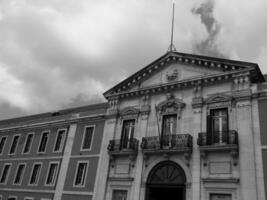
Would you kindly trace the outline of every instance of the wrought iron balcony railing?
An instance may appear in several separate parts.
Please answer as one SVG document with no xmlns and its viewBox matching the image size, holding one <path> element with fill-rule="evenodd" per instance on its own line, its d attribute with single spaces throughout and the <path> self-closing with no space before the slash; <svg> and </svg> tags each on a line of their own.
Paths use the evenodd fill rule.
<svg viewBox="0 0 267 200">
<path fill-rule="evenodd" d="M 197 143 L 199 146 L 201 153 L 202 157 L 205 157 L 207 152 L 220 151 L 230 151 L 231 155 L 235 158 L 238 154 L 238 135 L 237 131 L 233 130 L 228 130 L 230 131 L 213 132 L 205 133 L 207 132 L 202 132 L 198 134 L 198 138 Z"/>
<path fill-rule="evenodd" d="M 108 150 L 110 154 L 124 154 L 128 152 L 128 153 L 132 152 L 136 152 L 137 154 L 139 143 L 139 141 L 137 139 L 133 138 L 132 139 L 122 140 L 110 140 L 108 147 Z"/>
<path fill-rule="evenodd" d="M 234 130 L 228 130 L 230 131 L 212 132 L 208 133 L 204 132 L 199 133 L 198 136 L 198 140 L 197 142 L 199 146 L 214 145 L 237 145 L 238 143 L 238 133 Z"/>
<path fill-rule="evenodd" d="M 142 138 L 141 149 L 142 147 L 143 153 L 155 154 L 153 153 L 174 153 L 181 152 L 185 153 L 186 152 L 191 154 L 192 150 L 192 136 L 188 134 L 178 134 L 174 135 L 167 135 L 159 137 L 160 136 L 146 137 Z"/>
</svg>

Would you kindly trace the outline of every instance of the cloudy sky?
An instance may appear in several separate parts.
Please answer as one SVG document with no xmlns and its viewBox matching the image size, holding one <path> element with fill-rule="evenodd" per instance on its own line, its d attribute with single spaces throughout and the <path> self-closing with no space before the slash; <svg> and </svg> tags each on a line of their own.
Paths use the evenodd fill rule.
<svg viewBox="0 0 267 200">
<path fill-rule="evenodd" d="M 15 117 L 104 101 L 102 93 L 137 70 L 143 67 L 166 52 L 170 41 L 170 34 L 172 2 L 176 3 L 174 34 L 174 40 L 177 51 L 255 62 L 259 64 L 263 73 L 267 73 L 267 0 L 261 0 L 174 0 L 138 0 L 26 0 L 0 0 L 0 119 Z"/>
</svg>

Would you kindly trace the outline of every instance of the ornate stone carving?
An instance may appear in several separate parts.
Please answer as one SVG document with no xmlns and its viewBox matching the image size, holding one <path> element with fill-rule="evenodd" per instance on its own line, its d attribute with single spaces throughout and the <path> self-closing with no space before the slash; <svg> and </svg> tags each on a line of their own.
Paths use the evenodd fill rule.
<svg viewBox="0 0 267 200">
<path fill-rule="evenodd" d="M 196 97 L 192 99 L 192 106 L 194 109 L 197 108 L 201 108 L 204 102 L 202 97 Z"/>
<path fill-rule="evenodd" d="M 174 69 L 170 72 L 168 72 L 167 71 L 166 76 L 167 81 L 173 81 L 177 79 L 178 77 L 178 70 L 176 69 Z"/>
<path fill-rule="evenodd" d="M 186 104 L 181 100 L 176 98 L 170 93 L 166 94 L 167 100 L 164 101 L 159 104 L 156 108 L 161 118 L 162 115 L 169 114 L 177 114 L 177 116 L 180 120 L 181 112 L 182 108 L 184 108 Z"/>
<path fill-rule="evenodd" d="M 233 89 L 236 90 L 241 90 L 248 89 L 250 86 L 250 79 L 249 74 L 250 76 L 249 72 L 245 72 L 247 73 L 242 73 L 234 75 L 233 77 L 235 77 L 234 81 L 233 82 Z"/>
<path fill-rule="evenodd" d="M 121 119 L 138 119 L 138 116 L 140 112 L 140 110 L 134 107 L 130 106 L 125 108 L 124 108 L 119 112 Z"/>
<path fill-rule="evenodd" d="M 216 103 L 223 102 L 227 102 L 232 101 L 232 97 L 228 95 L 224 94 L 217 94 L 213 95 L 205 100 L 206 105 L 207 104 Z"/>
<path fill-rule="evenodd" d="M 212 108 L 212 109 L 216 108 L 227 107 L 233 107 L 235 103 L 234 98 L 231 96 L 224 94 L 217 94 L 219 93 L 215 94 L 211 96 L 206 99 L 205 100 L 205 104 L 207 104 L 208 108 Z"/>
</svg>

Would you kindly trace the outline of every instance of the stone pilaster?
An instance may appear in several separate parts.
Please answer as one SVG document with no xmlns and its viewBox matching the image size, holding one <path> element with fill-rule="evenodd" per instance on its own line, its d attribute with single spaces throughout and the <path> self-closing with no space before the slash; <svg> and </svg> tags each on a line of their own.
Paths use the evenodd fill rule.
<svg viewBox="0 0 267 200">
<path fill-rule="evenodd" d="M 102 143 L 101 145 L 100 158 L 98 166 L 99 166 L 97 172 L 97 180 L 96 180 L 94 193 L 93 200 L 105 200 L 107 195 L 108 190 L 107 189 L 107 185 L 109 173 L 109 163 L 110 157 L 107 150 L 108 146 L 110 140 L 114 138 L 115 129 L 116 129 L 117 118 L 117 114 L 113 109 L 111 114 L 109 115 L 107 121 L 106 119 L 103 135 Z"/>
<path fill-rule="evenodd" d="M 56 187 L 55 191 L 54 200 L 61 200 L 63 191 L 64 189 L 65 180 L 67 176 L 67 172 L 71 155 L 72 148 L 74 140 L 77 124 L 71 124 L 69 128 L 66 144 L 64 150 L 63 157 L 60 168 L 58 178 Z"/>
<path fill-rule="evenodd" d="M 201 169 L 201 165 L 200 154 L 197 143 L 198 135 L 199 132 L 201 132 L 202 112 L 202 106 L 198 107 L 196 107 L 193 109 L 194 115 L 194 128 L 193 128 L 191 133 L 193 137 L 193 153 L 191 159 L 192 159 L 191 164 L 192 179 L 191 188 L 191 195 L 189 196 L 188 197 L 193 200 L 198 199 L 200 199 L 200 193 L 201 173 L 200 175 Z"/>
<path fill-rule="evenodd" d="M 254 143 L 252 121 L 251 100 L 242 100 L 237 102 L 237 120 L 236 118 L 238 132 L 239 136 L 239 155 L 240 161 L 239 165 L 240 169 L 240 177 L 241 195 L 239 199 L 246 200 L 257 199 L 256 179 L 255 168 L 254 148 Z"/>
<path fill-rule="evenodd" d="M 254 141 L 255 152 L 256 170 L 257 189 L 258 198 L 259 200 L 264 199 L 265 199 L 264 184 L 263 164 L 262 157 L 261 141 L 260 134 L 259 114 L 258 101 L 258 100 L 256 99 L 252 101 L 252 117 L 253 123 Z"/>
<path fill-rule="evenodd" d="M 133 190 L 131 194 L 131 199 L 134 200 L 140 200 L 140 196 L 141 188 L 140 188 L 142 181 L 143 161 L 143 157 L 142 153 L 139 148 L 137 159 L 136 157 L 135 170 L 135 178 L 133 188 Z M 141 114 L 139 122 L 138 130 L 135 135 L 138 140 L 139 140 L 139 144 L 141 143 L 142 139 L 142 138 L 146 136 L 147 127 L 148 123 L 149 111 L 151 109 L 147 109 L 147 112 L 143 112 L 143 114 Z M 148 106 L 147 108 L 149 108 Z M 139 146 L 140 148 L 140 145 Z"/>
</svg>

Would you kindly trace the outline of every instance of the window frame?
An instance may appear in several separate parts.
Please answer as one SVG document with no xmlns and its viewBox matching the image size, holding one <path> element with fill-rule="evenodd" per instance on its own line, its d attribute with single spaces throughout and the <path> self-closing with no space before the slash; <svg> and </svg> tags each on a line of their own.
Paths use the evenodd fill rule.
<svg viewBox="0 0 267 200">
<path fill-rule="evenodd" d="M 37 186 L 39 182 L 40 174 L 41 176 L 42 167 L 43 163 L 41 162 L 34 162 L 32 166 L 32 168 L 29 179 L 28 186 Z M 39 173 L 35 184 L 32 184 L 30 183 L 31 181 L 34 169 L 34 166 L 38 164 L 40 164 L 40 172 Z"/>
<path fill-rule="evenodd" d="M 59 173 L 60 162 L 58 161 L 53 161 L 49 162 L 49 164 L 45 180 L 45 186 L 55 186 L 55 185 L 57 181 L 58 171 Z M 53 178 L 53 182 L 51 184 L 47 184 L 48 177 L 50 170 L 52 164 L 57 164 L 57 170 L 56 168 L 55 176 Z"/>
<path fill-rule="evenodd" d="M 7 138 L 6 134 L 5 136 L 1 136 L 0 142 L 2 142 L 2 139 L 5 138 L 5 141 L 3 145 L 2 150 L 0 153 L 0 155 L 4 155 L 3 154 L 6 144 Z"/>
<path fill-rule="evenodd" d="M 22 154 L 30 154 L 31 150 L 31 149 L 33 142 L 35 135 L 34 137 L 34 132 L 30 132 L 28 133 L 27 134 L 26 139 L 24 145 L 23 144 Z M 28 152 L 24 152 L 26 147 L 26 145 L 29 135 L 33 135 L 32 140 L 31 144 L 30 142 L 29 151 Z"/>
<path fill-rule="evenodd" d="M 66 137 L 67 133 L 67 128 L 61 128 L 57 130 L 57 133 L 55 141 L 53 147 L 53 153 L 59 153 L 63 151 L 65 144 Z M 61 143 L 59 150 L 55 151 L 55 149 L 57 141 L 59 134 L 60 131 L 64 131 L 64 135 L 62 140 Z"/>
<path fill-rule="evenodd" d="M 86 178 L 88 173 L 89 165 L 89 160 L 80 160 L 78 161 L 77 162 L 76 167 L 75 174 L 73 182 L 73 187 L 76 188 L 84 188 L 86 184 Z M 82 164 L 80 163 L 85 163 L 87 164 L 86 171 L 84 175 L 84 181 L 83 185 L 76 185 L 75 183 L 77 178 L 79 166 L 79 164 Z"/>
<path fill-rule="evenodd" d="M 8 154 L 9 156 L 14 155 L 16 154 L 19 142 L 21 138 L 21 134 L 14 134 L 12 138 L 12 140 L 9 150 Z M 18 137 L 18 141 L 16 145 L 15 149 L 13 153 L 10 153 L 14 142 L 14 140 L 17 135 Z"/>
<path fill-rule="evenodd" d="M 13 181 L 13 185 L 21 185 L 21 184 L 23 180 L 26 169 L 27 163 L 23 162 L 25 163 L 18 163 L 15 175 Z M 22 172 L 21 177 L 19 183 L 15 183 L 15 182 L 19 168 L 20 165 L 24 165 L 24 170 Z"/>
<path fill-rule="evenodd" d="M 134 122 L 134 126 L 133 130 L 134 128 L 132 135 L 133 136 L 129 138 L 129 137 L 131 133 L 129 132 L 128 138 L 126 139 L 129 140 L 136 138 L 134 136 L 136 131 L 136 127 L 137 121 L 135 118 L 130 118 L 128 119 L 123 119 L 122 122 L 121 132 L 120 143 L 120 148 L 123 149 L 127 149 L 130 144 L 130 142 L 129 144 L 127 140 L 127 142 L 127 146 L 126 144 L 127 147 L 124 147 L 124 142 L 123 142 L 125 139 L 124 140 L 125 136 L 125 127 L 126 127 L 125 123 L 128 121 L 132 121 Z"/>
<path fill-rule="evenodd" d="M 92 149 L 93 143 L 95 132 L 96 125 L 86 125 L 88 126 L 84 126 L 83 135 L 81 144 L 80 151 L 91 151 Z M 90 144 L 90 148 L 83 148 L 85 140 L 83 139 L 85 139 L 86 131 L 87 128 L 91 128 L 91 127 L 93 128 L 91 140 Z"/>
<path fill-rule="evenodd" d="M 1 173 L 0 180 L 1 181 L 5 167 L 5 166 L 9 165 L 10 167 L 7 173 L 5 181 L 2 183 L 0 181 L 0 185 L 6 185 L 10 174 L 10 172 L 12 168 L 12 163 L 4 163 Z"/>
<path fill-rule="evenodd" d="M 167 131 L 163 128 L 165 128 L 166 119 L 169 117 L 170 118 L 175 116 L 176 120 L 176 125 L 175 130 L 176 128 L 175 133 L 169 135 L 176 135 L 177 134 L 178 126 L 178 114 L 174 113 L 170 113 L 172 114 L 166 114 L 162 115 L 161 131 L 161 137 L 163 137 L 163 135 L 167 135 L 169 134 L 165 134 L 167 133 L 163 131 Z"/>
<path fill-rule="evenodd" d="M 211 137 L 211 144 L 222 144 L 224 143 L 223 139 L 223 135 L 225 131 L 215 131 L 214 128 L 214 122 L 215 118 L 219 118 L 214 115 L 214 113 L 217 111 L 225 111 L 226 113 L 226 132 L 227 138 L 229 133 L 230 127 L 229 111 L 229 107 L 223 106 L 222 107 L 214 108 L 210 108 L 208 113 L 210 117 L 210 130 L 209 130 L 211 135 L 208 137 Z M 220 123 L 221 128 L 223 129 L 223 119 Z M 218 134 L 218 142 L 215 141 L 216 136 L 214 135 Z M 220 118 L 222 119 L 222 115 Z M 208 131 L 207 129 L 207 133 L 208 135 Z"/>
<path fill-rule="evenodd" d="M 45 154 L 47 149 L 47 146 L 49 142 L 50 134 L 51 131 L 49 130 L 45 130 L 41 132 L 41 136 L 37 150 L 37 153 L 40 154 Z M 42 140 L 44 133 L 48 133 L 47 142 L 45 148 L 46 149 L 42 152 L 39 151 L 41 143 L 42 143 Z"/>
</svg>

